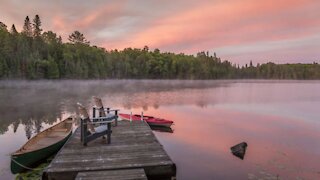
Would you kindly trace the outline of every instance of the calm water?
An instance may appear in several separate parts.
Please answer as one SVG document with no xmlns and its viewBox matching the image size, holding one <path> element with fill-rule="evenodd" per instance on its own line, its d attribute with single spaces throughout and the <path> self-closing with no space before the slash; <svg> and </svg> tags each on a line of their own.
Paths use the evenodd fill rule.
<svg viewBox="0 0 320 180">
<path fill-rule="evenodd" d="M 107 81 L 0 81 L 0 179 L 13 179 L 14 177 L 10 172 L 10 159 L 9 154 L 17 149 L 36 133 L 64 118 L 76 112 L 75 103 L 80 102 L 88 107 L 92 106 L 91 99 L 93 95 L 101 97 L 105 105 L 120 108 L 122 112 L 143 113 L 170 119 L 175 122 L 173 133 L 155 132 L 159 140 L 177 166 L 177 179 L 272 179 L 320 179 L 320 81 L 192 81 L 118 80 L 109 80 Z M 231 154 L 228 148 L 245 140 L 249 144 L 244 161 Z"/>
</svg>

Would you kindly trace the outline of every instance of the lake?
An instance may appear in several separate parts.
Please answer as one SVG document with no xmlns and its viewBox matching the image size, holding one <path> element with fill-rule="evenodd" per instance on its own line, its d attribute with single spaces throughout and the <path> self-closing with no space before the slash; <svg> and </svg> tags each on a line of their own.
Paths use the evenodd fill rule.
<svg viewBox="0 0 320 180">
<path fill-rule="evenodd" d="M 248 80 L 217 80 L 207 81 L 185 80 L 95 80 L 79 81 L 64 80 L 60 81 L 0 81 L 0 179 L 14 179 L 10 171 L 10 153 L 17 149 L 38 132 L 66 117 L 76 113 L 76 103 L 79 102 L 88 107 L 92 107 L 92 95 L 101 97 L 105 105 L 121 109 L 121 113 L 141 113 L 174 120 L 173 133 L 155 131 L 156 136 L 177 166 L 177 179 L 301 179 L 320 179 L 320 81 Z M 230 153 L 230 147 L 244 141 L 249 144 L 243 161 Z"/>
</svg>

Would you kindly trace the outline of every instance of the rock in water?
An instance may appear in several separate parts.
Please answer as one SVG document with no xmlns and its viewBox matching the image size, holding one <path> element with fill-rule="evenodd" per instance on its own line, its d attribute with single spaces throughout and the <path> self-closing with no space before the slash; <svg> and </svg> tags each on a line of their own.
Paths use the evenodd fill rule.
<svg viewBox="0 0 320 180">
<path fill-rule="evenodd" d="M 243 143 L 240 143 L 230 148 L 233 155 L 234 155 L 243 160 L 245 155 L 247 146 L 248 146 L 246 142 L 241 142 Z"/>
</svg>

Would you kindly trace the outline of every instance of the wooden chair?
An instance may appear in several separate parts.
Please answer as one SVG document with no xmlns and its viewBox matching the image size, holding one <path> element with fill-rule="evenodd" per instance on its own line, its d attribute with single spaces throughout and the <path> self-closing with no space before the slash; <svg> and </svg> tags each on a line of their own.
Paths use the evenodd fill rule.
<svg viewBox="0 0 320 180">
<path fill-rule="evenodd" d="M 100 98 L 93 96 L 94 107 L 93 108 L 93 118 L 97 117 L 96 116 L 96 111 L 98 111 L 98 117 L 103 117 L 116 116 L 115 121 L 115 126 L 117 126 L 118 115 L 118 111 L 120 110 L 116 109 L 111 109 L 108 107 L 109 108 L 104 108 L 102 101 Z M 113 114 L 110 112 L 114 112 Z"/>
<path fill-rule="evenodd" d="M 81 120 L 80 129 L 81 127 L 81 141 L 85 147 L 86 145 L 87 147 L 87 143 L 98 138 L 102 136 L 104 139 L 104 135 L 107 135 L 107 143 L 110 144 L 111 142 L 111 135 L 112 131 L 111 128 L 111 124 L 117 117 L 118 116 L 113 116 L 99 117 L 90 119 L 87 111 L 85 107 L 78 103 L 78 108 Z"/>
</svg>

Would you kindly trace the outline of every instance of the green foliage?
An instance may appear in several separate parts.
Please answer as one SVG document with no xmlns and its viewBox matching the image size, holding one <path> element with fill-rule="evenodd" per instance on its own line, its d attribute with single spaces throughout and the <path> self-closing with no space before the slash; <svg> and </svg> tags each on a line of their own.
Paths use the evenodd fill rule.
<svg viewBox="0 0 320 180">
<path fill-rule="evenodd" d="M 91 42 L 87 41 L 83 34 L 78 31 L 74 31 L 71 35 L 70 34 L 68 39 L 71 43 L 78 44 L 85 44 L 89 45 L 90 43 Z"/>
<path fill-rule="evenodd" d="M 24 23 L 23 29 L 22 33 L 27 36 L 30 37 L 32 36 L 32 28 L 30 20 L 28 16 L 26 16 Z"/>
<path fill-rule="evenodd" d="M 5 77 L 7 75 L 9 70 L 7 65 L 3 58 L 0 57 L 0 78 Z"/>
<path fill-rule="evenodd" d="M 58 79 L 59 77 L 59 69 L 57 63 L 50 57 L 49 56 L 47 71 L 46 78 L 51 79 Z"/>
<path fill-rule="evenodd" d="M 167 52 L 162 52 L 158 49 L 151 51 L 147 45 L 141 49 L 133 48 L 127 48 L 121 51 L 116 50 L 106 51 L 105 49 L 94 46 L 90 46 L 84 35 L 78 31 L 74 31 L 69 37 L 70 43 L 62 43 L 62 38 L 52 31 L 42 32 L 40 17 L 36 14 L 32 27 L 28 16 L 26 17 L 22 33 L 18 32 L 13 24 L 9 33 L 6 25 L 0 22 L 0 78 L 53 79 L 62 78 L 85 79 L 126 78 L 132 78 L 141 79 L 145 78 L 166 79 L 224 79 L 239 78 L 280 79 L 320 79 L 320 65 L 316 63 L 310 64 L 280 64 L 268 63 L 254 66 L 251 60 L 245 67 L 240 67 L 232 64 L 228 61 L 223 61 L 214 53 L 212 57 L 208 52 L 200 52 L 195 55 L 176 54 Z"/>
<path fill-rule="evenodd" d="M 17 180 L 41 180 L 42 178 L 42 174 L 45 168 L 48 167 L 48 166 L 54 157 L 56 155 L 54 155 L 48 158 L 43 162 L 36 167 L 32 170 L 29 170 L 25 172 L 17 174 L 15 178 Z"/>
<path fill-rule="evenodd" d="M 15 180 L 41 180 L 42 178 L 43 169 L 44 169 L 50 164 L 48 163 L 43 163 L 41 164 L 35 168 L 37 170 L 31 171 L 27 171 L 23 173 L 20 173 L 16 175 Z"/>
<path fill-rule="evenodd" d="M 0 30 L 5 31 L 7 31 L 7 27 L 4 23 L 0 22 Z"/>
<path fill-rule="evenodd" d="M 33 20 L 33 25 L 32 23 L 33 27 L 33 35 L 34 37 L 38 37 L 40 36 L 42 31 L 41 26 L 41 21 L 39 15 L 36 15 L 34 19 Z"/>
<path fill-rule="evenodd" d="M 13 35 L 17 35 L 18 33 L 16 29 L 14 23 L 11 28 L 10 33 Z"/>
</svg>

